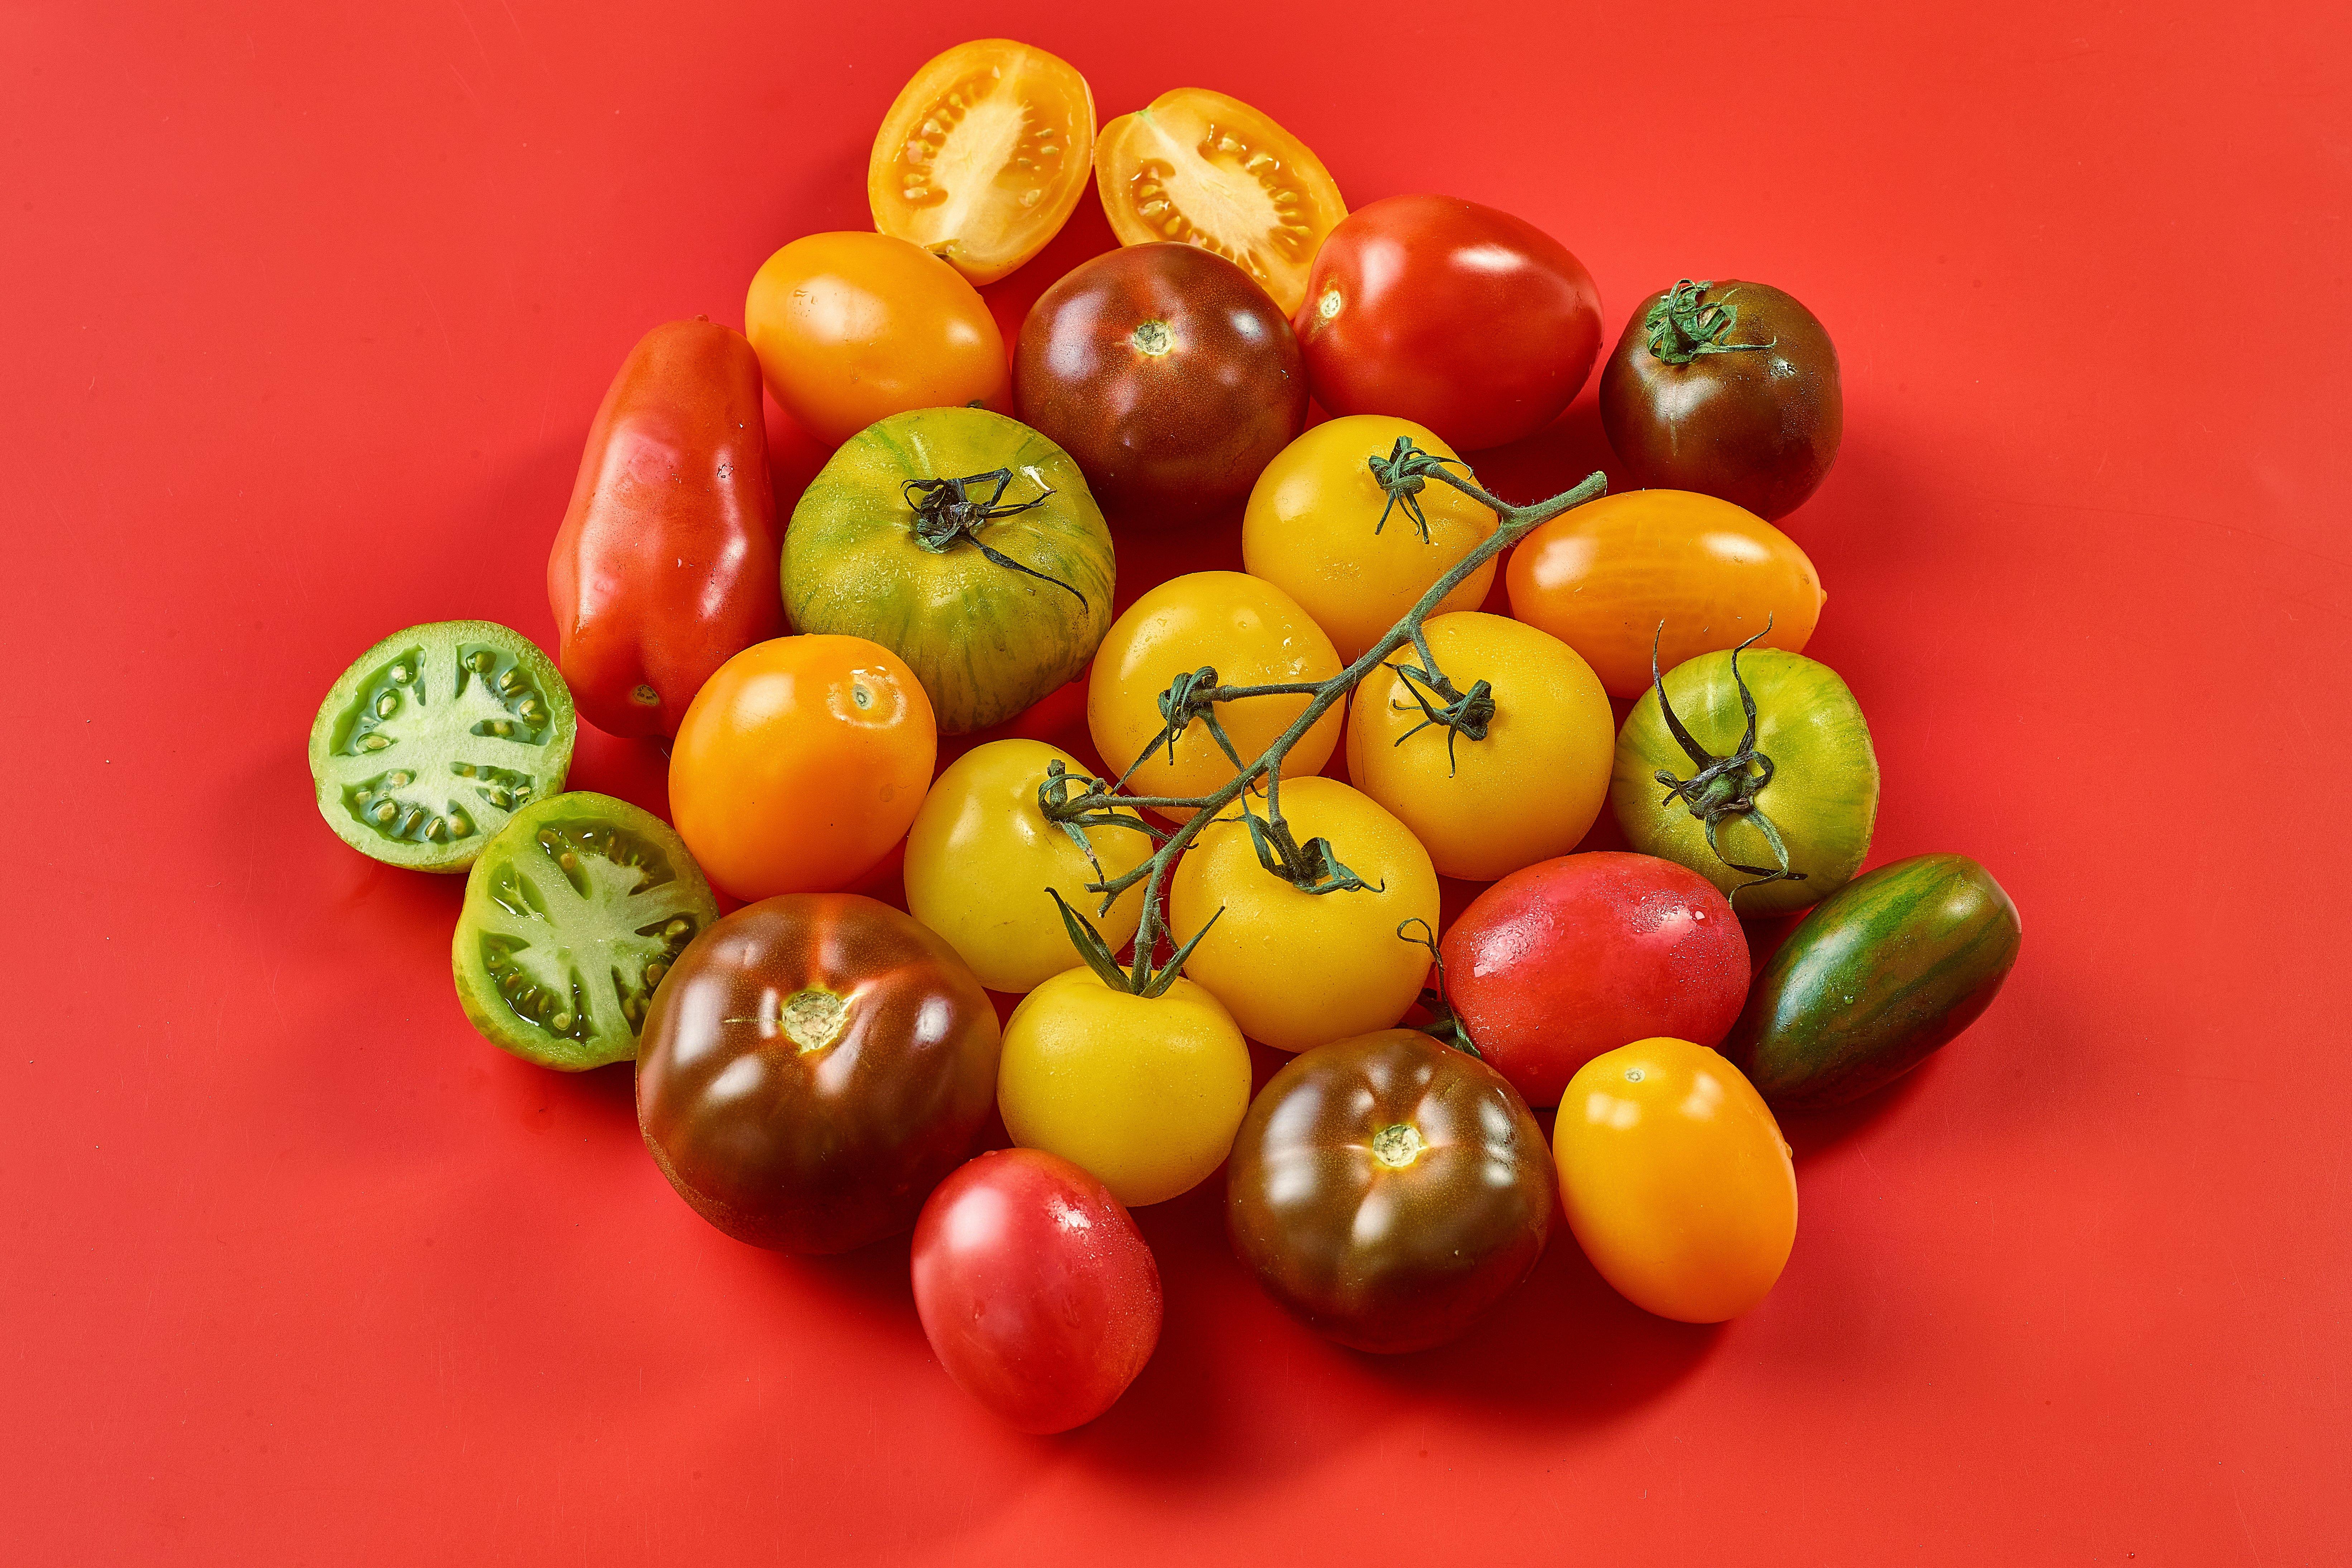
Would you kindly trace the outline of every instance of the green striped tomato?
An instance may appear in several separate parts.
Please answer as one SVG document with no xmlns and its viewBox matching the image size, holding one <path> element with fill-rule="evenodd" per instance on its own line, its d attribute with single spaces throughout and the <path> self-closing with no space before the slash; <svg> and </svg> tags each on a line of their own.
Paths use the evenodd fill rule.
<svg viewBox="0 0 2352 1568">
<path fill-rule="evenodd" d="M 1110 622 L 1115 563 L 1110 536 L 1080 470 L 1059 446 L 1024 424 L 982 408 L 920 409 L 889 416 L 848 439 L 809 486 L 792 516 L 782 551 L 782 583 L 786 609 L 796 631 L 852 635 L 882 644 L 907 662 L 929 695 L 942 734 L 968 733 L 1003 723 L 1076 676 L 1092 655 Z"/>
<path fill-rule="evenodd" d="M 1797 927 L 1752 988 L 1746 1009 L 1720 1048 L 1774 1107 L 1790 1111 L 1824 1108 L 1854 1100 L 1908 1071 L 1976 1020 L 1996 996 L 2021 951 L 2021 925 L 2015 904 L 1983 866 L 1961 854 L 1927 854 L 1893 862 L 1855 880 L 1817 906 Z"/>
</svg>

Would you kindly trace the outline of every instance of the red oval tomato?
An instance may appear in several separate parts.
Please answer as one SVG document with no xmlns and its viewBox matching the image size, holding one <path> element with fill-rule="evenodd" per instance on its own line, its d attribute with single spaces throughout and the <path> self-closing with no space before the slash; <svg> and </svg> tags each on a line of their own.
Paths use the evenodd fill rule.
<svg viewBox="0 0 2352 1568">
<path fill-rule="evenodd" d="M 1466 908 L 1439 944 L 1449 999 L 1484 1057 L 1535 1106 L 1555 1105 L 1570 1078 L 1587 1061 L 1632 1041 L 1666 1034 L 1710 1046 L 1726 1035 L 1743 1006 L 1750 969 L 1746 937 L 1727 899 L 1708 880 L 1674 862 L 1641 854 L 1595 851 L 1539 862 L 1497 881 Z"/>
<path fill-rule="evenodd" d="M 1118 1399 L 1155 1350 L 1162 1319 L 1162 1291 L 1156 1260 L 1130 1216 L 1101 1181 L 1066 1159 L 1041 1150 L 1020 1148 L 984 1153 L 949 1176 L 932 1193 L 916 1225 L 910 1262 L 917 1311 L 934 1353 L 957 1385 L 1011 1425 L 1032 1434 L 1060 1433 L 1096 1418 Z"/>
<path fill-rule="evenodd" d="M 1569 404 L 1590 373 L 1601 344 L 1599 295 L 1590 273 L 1565 246 L 1530 224 L 1497 210 L 1438 194 L 1392 196 L 1360 209 L 1336 226 L 1317 254 L 1296 323 L 1315 398 L 1332 414 L 1393 414 L 1424 424 L 1459 450 L 1503 445 L 1545 426 Z"/>
</svg>

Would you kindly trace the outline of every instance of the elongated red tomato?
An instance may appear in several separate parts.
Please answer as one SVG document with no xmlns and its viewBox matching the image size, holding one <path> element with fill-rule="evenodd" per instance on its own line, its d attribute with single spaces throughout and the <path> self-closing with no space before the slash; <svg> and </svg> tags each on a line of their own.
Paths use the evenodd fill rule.
<svg viewBox="0 0 2352 1568">
<path fill-rule="evenodd" d="M 760 363 L 744 337 L 699 317 L 656 327 L 630 351 L 594 418 L 573 491 L 548 563 L 549 593 L 560 637 L 559 665 L 581 714 L 609 734 L 675 736 L 691 700 L 708 678 L 733 654 L 785 629 L 774 565 L 780 548 L 762 412 Z"/>
</svg>

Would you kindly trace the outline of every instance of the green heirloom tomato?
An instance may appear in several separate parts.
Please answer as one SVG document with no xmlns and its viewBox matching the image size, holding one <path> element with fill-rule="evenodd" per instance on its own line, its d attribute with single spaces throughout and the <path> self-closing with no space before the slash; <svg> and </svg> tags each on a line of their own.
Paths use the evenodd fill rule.
<svg viewBox="0 0 2352 1568">
<path fill-rule="evenodd" d="M 517 812 L 475 861 L 453 942 L 453 970 L 459 1000 L 477 1030 L 494 1044 L 542 1066 L 575 1071 L 633 1058 L 653 992 L 680 951 L 718 916 L 709 884 L 676 833 L 657 817 L 623 800 L 582 790 L 541 801 Z"/>
<path fill-rule="evenodd" d="M 2002 888 L 1979 862 L 1958 854 L 1928 854 L 1884 865 L 1824 899 L 1796 928 L 1752 988 L 1746 1009 L 1720 1048 L 1773 1107 L 1798 1111 L 1831 1107 L 1858 1098 L 1906 1071 L 1972 1023 L 1991 1002 L 2018 957 L 2021 936 L 2018 911 Z"/>
<path fill-rule="evenodd" d="M 909 914 L 948 941 L 990 990 L 1025 994 L 1046 977 L 1082 963 L 1049 888 L 1088 916 L 1113 952 L 1129 943 L 1139 926 L 1143 893 L 1140 883 L 1123 892 L 1107 912 L 1100 912 L 1101 896 L 1087 888 L 1135 870 L 1151 853 L 1155 841 L 1133 811 L 1117 814 L 1132 827 L 1100 821 L 1081 825 L 1086 845 L 1044 814 L 1038 794 L 1055 763 L 1062 764 L 1065 791 L 1083 792 L 1089 775 L 1075 758 L 1042 741 L 1012 737 L 978 746 L 944 769 L 930 788 L 907 837 L 904 879 Z"/>
<path fill-rule="evenodd" d="M 883 419 L 846 441 L 806 489 L 787 528 L 781 570 L 784 601 L 795 630 L 863 636 L 905 659 L 930 697 L 941 733 L 968 733 L 1004 722 L 1076 676 L 1093 654 L 1110 622 L 1115 562 L 1110 537 L 1081 472 L 1059 446 L 1020 423 L 980 408 L 920 409 Z"/>
<path fill-rule="evenodd" d="M 1700 655 L 1675 667 L 1638 699 L 1619 737 L 1610 791 L 1612 810 L 1632 849 L 1684 864 L 1712 880 L 1743 917 L 1769 916 L 1805 908 L 1846 884 L 1867 854 L 1875 817 L 1880 776 L 1868 729 L 1851 691 L 1830 667 L 1794 653 L 1744 647 Z"/>
<path fill-rule="evenodd" d="M 352 847 L 389 864 L 439 873 L 462 873 L 520 806 L 562 791 L 577 730 L 572 697 L 553 664 L 529 639 L 487 621 L 415 625 L 386 638 L 360 656 L 337 680 L 318 711 L 308 742 L 317 807 L 331 827 Z"/>
</svg>

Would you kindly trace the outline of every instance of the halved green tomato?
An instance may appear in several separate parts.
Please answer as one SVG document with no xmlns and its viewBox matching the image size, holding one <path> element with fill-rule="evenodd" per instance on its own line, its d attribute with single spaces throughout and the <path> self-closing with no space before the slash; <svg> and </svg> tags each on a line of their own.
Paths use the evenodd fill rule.
<svg viewBox="0 0 2352 1568">
<path fill-rule="evenodd" d="M 704 876 L 674 831 L 653 814 L 609 796 L 580 790 L 533 804 L 516 813 L 475 862 L 453 943 L 453 970 L 458 997 L 475 1028 L 494 1044 L 542 1066 L 577 1071 L 634 1058 L 651 997 L 680 951 L 717 917 L 717 903 Z"/>
<path fill-rule="evenodd" d="M 385 639 L 359 657 L 333 685 L 312 724 L 308 750 L 319 809 L 330 826 L 352 847 L 389 864 L 439 873 L 462 873 L 517 809 L 562 791 L 575 742 L 576 721 L 572 698 L 554 664 L 528 638 L 488 622 L 450 622 L 414 626 Z"/>
</svg>

